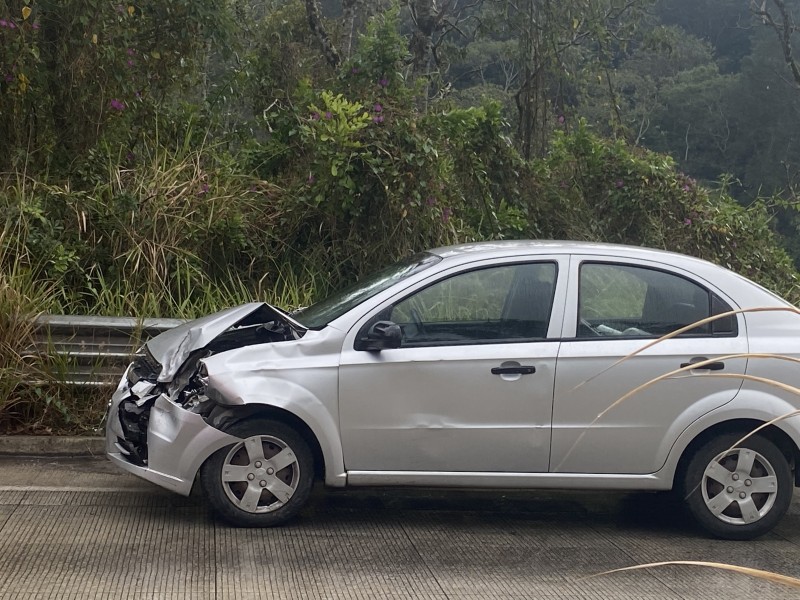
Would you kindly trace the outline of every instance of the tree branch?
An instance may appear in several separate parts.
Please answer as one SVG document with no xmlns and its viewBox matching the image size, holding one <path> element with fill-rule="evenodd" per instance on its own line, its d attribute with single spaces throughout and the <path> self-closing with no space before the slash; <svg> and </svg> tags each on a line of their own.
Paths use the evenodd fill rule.
<svg viewBox="0 0 800 600">
<path fill-rule="evenodd" d="M 792 34 L 799 29 L 794 22 L 793 18 L 789 11 L 784 0 L 771 0 L 780 15 L 780 21 L 776 21 L 769 9 L 767 5 L 767 0 L 762 0 L 760 6 L 756 0 L 751 0 L 751 9 L 754 14 L 762 19 L 764 24 L 774 30 L 780 42 L 784 60 L 791 72 L 794 80 L 798 87 L 800 87 L 800 65 L 794 57 L 791 39 Z"/>
</svg>

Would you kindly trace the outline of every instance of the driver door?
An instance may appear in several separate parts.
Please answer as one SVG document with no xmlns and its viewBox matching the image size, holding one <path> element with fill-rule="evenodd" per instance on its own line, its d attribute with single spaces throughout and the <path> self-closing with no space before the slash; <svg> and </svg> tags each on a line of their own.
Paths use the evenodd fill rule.
<svg viewBox="0 0 800 600">
<path fill-rule="evenodd" d="M 536 262 L 501 264 L 449 273 L 383 306 L 356 326 L 357 335 L 348 337 L 340 368 L 340 426 L 347 471 L 529 472 L 544 472 L 548 469 L 555 362 L 560 342 L 549 339 L 550 332 L 560 328 L 565 286 L 558 283 L 559 258 Z M 402 328 L 401 347 L 376 351 L 355 351 L 353 340 L 365 334 L 371 323 L 390 319 Z"/>
</svg>

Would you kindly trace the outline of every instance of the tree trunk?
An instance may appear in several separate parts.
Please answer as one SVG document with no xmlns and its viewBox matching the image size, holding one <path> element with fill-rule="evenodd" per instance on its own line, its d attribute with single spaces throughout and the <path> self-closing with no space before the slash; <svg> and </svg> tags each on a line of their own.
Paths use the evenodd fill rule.
<svg viewBox="0 0 800 600">
<path fill-rule="evenodd" d="M 428 78 L 430 74 L 433 48 L 433 36 L 435 31 L 437 15 L 435 9 L 434 0 L 411 0 L 411 6 L 415 19 L 415 28 L 409 44 L 409 50 L 412 58 L 411 69 L 412 80 L 422 77 Z M 426 111 L 430 92 L 430 81 L 428 80 L 424 85 L 417 103 L 420 111 Z"/>
<path fill-rule="evenodd" d="M 412 0 L 411 5 L 416 21 L 416 25 L 409 46 L 412 57 L 412 73 L 415 77 L 426 76 L 430 70 L 430 66 L 433 42 L 432 40 L 436 25 L 436 13 L 433 0 Z"/>
<path fill-rule="evenodd" d="M 309 26 L 312 32 L 321 44 L 323 54 L 326 60 L 334 69 L 338 68 L 341 63 L 341 58 L 328 33 L 325 29 L 321 17 L 317 0 L 305 0 L 306 10 Z"/>
<path fill-rule="evenodd" d="M 542 41 L 540 31 L 539 7 L 534 0 L 529 0 L 525 6 L 525 24 L 522 34 L 523 77 L 520 88 L 515 96 L 519 116 L 518 129 L 518 136 L 524 158 L 529 159 L 534 155 L 543 151 L 544 137 L 540 144 L 537 138 L 545 133 L 544 128 L 546 117 L 546 110 L 541 104 L 547 102 L 544 86 L 543 68 L 541 52 Z"/>
<path fill-rule="evenodd" d="M 342 0 L 342 4 L 344 28 L 343 52 L 345 59 L 351 58 L 353 47 L 353 41 L 356 29 L 356 17 L 358 5 L 360 4 L 359 0 Z"/>
<path fill-rule="evenodd" d="M 767 0 L 762 0 L 760 4 L 755 0 L 751 0 L 751 6 L 754 13 L 761 18 L 764 24 L 774 30 L 779 39 L 784 60 L 791 72 L 795 82 L 800 88 L 800 65 L 793 55 L 792 35 L 798 28 L 791 13 L 784 0 L 771 0 L 780 15 L 780 20 L 775 20 L 767 5 Z"/>
</svg>

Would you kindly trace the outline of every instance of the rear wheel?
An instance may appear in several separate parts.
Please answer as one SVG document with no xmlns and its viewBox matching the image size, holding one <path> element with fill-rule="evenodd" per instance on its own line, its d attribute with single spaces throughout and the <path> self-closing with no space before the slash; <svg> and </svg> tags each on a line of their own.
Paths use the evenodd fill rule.
<svg viewBox="0 0 800 600">
<path fill-rule="evenodd" d="M 788 460 L 776 445 L 764 437 L 756 435 L 747 439 L 736 447 L 731 448 L 744 434 L 728 434 L 712 439 L 700 448 L 689 461 L 682 483 L 681 492 L 689 510 L 700 525 L 714 536 L 726 539 L 743 540 L 756 538 L 770 531 L 784 515 L 790 504 L 793 488 L 792 475 Z"/>
<path fill-rule="evenodd" d="M 227 432 L 244 440 L 217 451 L 204 464 L 201 470 L 201 482 L 207 498 L 215 511 L 224 519 L 234 525 L 249 527 L 267 527 L 281 524 L 294 516 L 307 501 L 313 482 L 313 458 L 307 443 L 294 429 L 280 422 L 261 419 L 254 419 L 235 424 Z"/>
</svg>

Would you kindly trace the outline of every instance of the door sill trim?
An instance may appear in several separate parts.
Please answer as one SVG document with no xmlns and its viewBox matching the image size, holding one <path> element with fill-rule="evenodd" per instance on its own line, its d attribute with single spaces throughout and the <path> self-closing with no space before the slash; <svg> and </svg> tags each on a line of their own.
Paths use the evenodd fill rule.
<svg viewBox="0 0 800 600">
<path fill-rule="evenodd" d="M 671 481 L 665 480 L 655 474 L 570 474 L 558 473 L 456 472 L 412 471 L 347 471 L 347 485 L 358 486 L 397 486 L 430 487 L 543 489 L 597 489 L 620 490 L 666 490 L 671 488 Z"/>
</svg>

